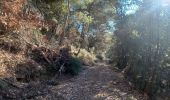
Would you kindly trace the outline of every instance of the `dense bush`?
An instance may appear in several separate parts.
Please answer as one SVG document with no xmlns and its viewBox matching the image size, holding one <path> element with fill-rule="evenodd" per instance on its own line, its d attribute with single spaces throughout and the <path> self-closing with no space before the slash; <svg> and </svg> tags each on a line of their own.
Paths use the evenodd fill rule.
<svg viewBox="0 0 170 100">
<path fill-rule="evenodd" d="M 148 94 L 151 100 L 156 100 L 159 98 L 163 98 L 158 100 L 164 100 L 168 100 L 170 91 L 170 85 L 169 87 L 170 81 L 170 79 L 168 75 L 170 74 L 170 69 L 169 65 L 170 57 L 169 51 L 170 51 L 169 26 L 170 26 L 169 22 L 170 10 L 169 8 L 165 9 L 159 4 L 153 0 L 143 0 L 143 4 L 141 8 L 135 13 L 130 15 L 126 15 L 124 11 L 120 12 L 118 10 L 118 17 L 119 23 L 117 23 L 117 30 L 115 31 L 115 35 L 117 39 L 116 42 L 111 50 L 112 57 L 111 57 L 118 68 L 123 69 L 124 74 L 125 72 L 125 77 L 134 84 L 136 88 L 143 91 Z M 117 9 L 122 10 L 126 6 L 125 4 L 120 2 L 120 4 Z M 154 9 L 154 6 L 155 4 L 160 7 Z M 152 11 L 153 12 L 148 12 L 149 9 L 153 9 Z M 165 13 L 162 16 L 161 13 Z"/>
<path fill-rule="evenodd" d="M 103 59 L 102 55 L 98 55 L 100 54 L 96 55 L 96 58 L 99 60 L 103 60 Z"/>
<path fill-rule="evenodd" d="M 68 63 L 68 66 L 66 66 L 66 71 L 65 69 L 66 73 L 68 73 L 72 75 L 79 75 L 77 74 L 81 71 L 82 63 L 78 58 L 72 57 L 71 58 Z"/>
</svg>

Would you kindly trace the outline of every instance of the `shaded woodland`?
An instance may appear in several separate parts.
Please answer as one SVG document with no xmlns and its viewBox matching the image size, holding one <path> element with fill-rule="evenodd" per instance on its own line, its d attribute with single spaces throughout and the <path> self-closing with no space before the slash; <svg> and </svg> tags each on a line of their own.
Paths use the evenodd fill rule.
<svg viewBox="0 0 170 100">
<path fill-rule="evenodd" d="M 42 100 L 43 98 L 34 99 L 38 96 L 47 95 L 46 100 L 71 100 L 57 95 L 53 92 L 47 93 L 42 91 L 51 91 L 47 85 L 56 86 L 62 83 L 69 83 L 62 80 L 69 80 L 73 78 L 78 82 L 77 79 L 84 80 L 81 78 L 74 78 L 79 75 L 85 77 L 81 73 L 86 73 L 88 77 L 88 81 L 90 76 L 100 80 L 99 75 L 105 75 L 104 71 L 108 72 L 105 77 L 101 76 L 102 80 L 106 80 L 103 82 L 109 82 L 111 77 L 116 76 L 117 80 L 121 80 L 119 87 L 130 87 L 127 92 L 137 94 L 135 99 L 131 97 L 127 96 L 128 100 L 169 100 L 170 96 L 170 35 L 169 31 L 170 23 L 170 1 L 166 0 L 0 0 L 0 99 L 5 100 L 12 100 L 29 99 Z M 117 85 L 119 82 L 114 81 L 108 84 Z M 107 66 L 99 63 L 109 64 L 109 71 Z M 110 99 L 101 99 L 104 100 L 115 100 L 116 98 Z M 120 100 L 126 100 L 123 96 Z M 110 73 L 110 68 L 114 72 Z M 102 66 L 107 67 L 105 70 Z"/>
</svg>

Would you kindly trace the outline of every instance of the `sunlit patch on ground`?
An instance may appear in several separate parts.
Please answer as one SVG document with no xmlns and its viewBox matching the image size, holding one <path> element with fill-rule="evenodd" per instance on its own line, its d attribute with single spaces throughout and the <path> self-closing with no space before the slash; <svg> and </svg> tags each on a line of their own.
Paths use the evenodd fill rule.
<svg viewBox="0 0 170 100">
<path fill-rule="evenodd" d="M 93 97 L 97 99 L 98 98 L 108 97 L 109 95 L 109 94 L 105 92 L 101 93 L 103 92 L 99 93 Z"/>
</svg>

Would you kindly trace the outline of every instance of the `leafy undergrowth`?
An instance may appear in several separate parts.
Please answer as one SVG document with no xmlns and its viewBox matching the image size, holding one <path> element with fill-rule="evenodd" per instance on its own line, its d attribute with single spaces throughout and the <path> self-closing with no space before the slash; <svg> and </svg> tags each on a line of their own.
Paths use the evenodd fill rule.
<svg viewBox="0 0 170 100">
<path fill-rule="evenodd" d="M 37 96 L 46 95 L 50 94 L 48 92 L 50 91 L 47 86 L 48 84 L 52 85 L 56 85 L 57 84 L 55 80 L 60 74 L 65 73 L 73 75 L 77 75 L 79 72 L 81 68 L 81 63 L 79 59 L 73 57 L 69 54 L 69 50 L 70 49 L 62 47 L 58 52 L 58 49 L 54 51 L 55 50 L 48 49 L 44 47 L 31 47 L 31 49 L 25 54 L 24 55 L 22 50 L 17 52 L 18 53 L 11 53 L 10 50 L 5 50 L 1 49 L 0 52 L 1 63 L 0 69 L 1 67 L 1 72 L 0 87 L 1 91 L 0 92 L 0 99 L 30 99 L 35 97 Z M 62 98 L 60 97 L 56 96 L 53 98 Z M 46 98 L 51 98 L 51 96 L 50 96 Z M 35 84 L 40 84 L 38 85 L 40 86 L 36 85 Z M 44 83 L 44 87 L 42 86 Z"/>
</svg>

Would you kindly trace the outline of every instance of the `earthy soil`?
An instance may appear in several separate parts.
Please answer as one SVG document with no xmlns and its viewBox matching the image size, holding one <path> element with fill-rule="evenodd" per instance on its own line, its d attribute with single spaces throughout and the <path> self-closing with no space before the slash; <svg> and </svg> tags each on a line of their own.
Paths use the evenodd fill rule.
<svg viewBox="0 0 170 100">
<path fill-rule="evenodd" d="M 125 80 L 121 72 L 118 71 L 114 69 L 110 69 L 109 66 L 101 63 L 93 66 L 85 66 L 80 74 L 76 76 L 72 77 L 61 76 L 60 78 L 56 80 L 51 82 L 49 81 L 34 83 L 35 82 L 32 83 L 24 84 L 21 89 L 19 93 L 17 93 L 21 95 L 5 97 L 1 96 L 0 95 L 0 99 L 7 100 L 11 98 L 14 98 L 11 100 L 21 100 L 19 99 L 25 100 L 29 99 L 30 100 L 146 100 L 145 96 L 141 93 L 134 89 L 132 85 L 129 84 L 129 82 Z"/>
<path fill-rule="evenodd" d="M 56 92 L 67 100 L 145 100 L 144 96 L 137 91 L 126 81 L 121 73 L 116 71 L 117 70 L 111 70 L 108 65 L 102 64 L 97 64 L 97 65 L 89 67 L 89 66 L 84 69 L 79 75 L 69 80 L 65 81 L 63 80 L 58 86 L 54 87 L 51 88 L 52 91 Z"/>
</svg>

